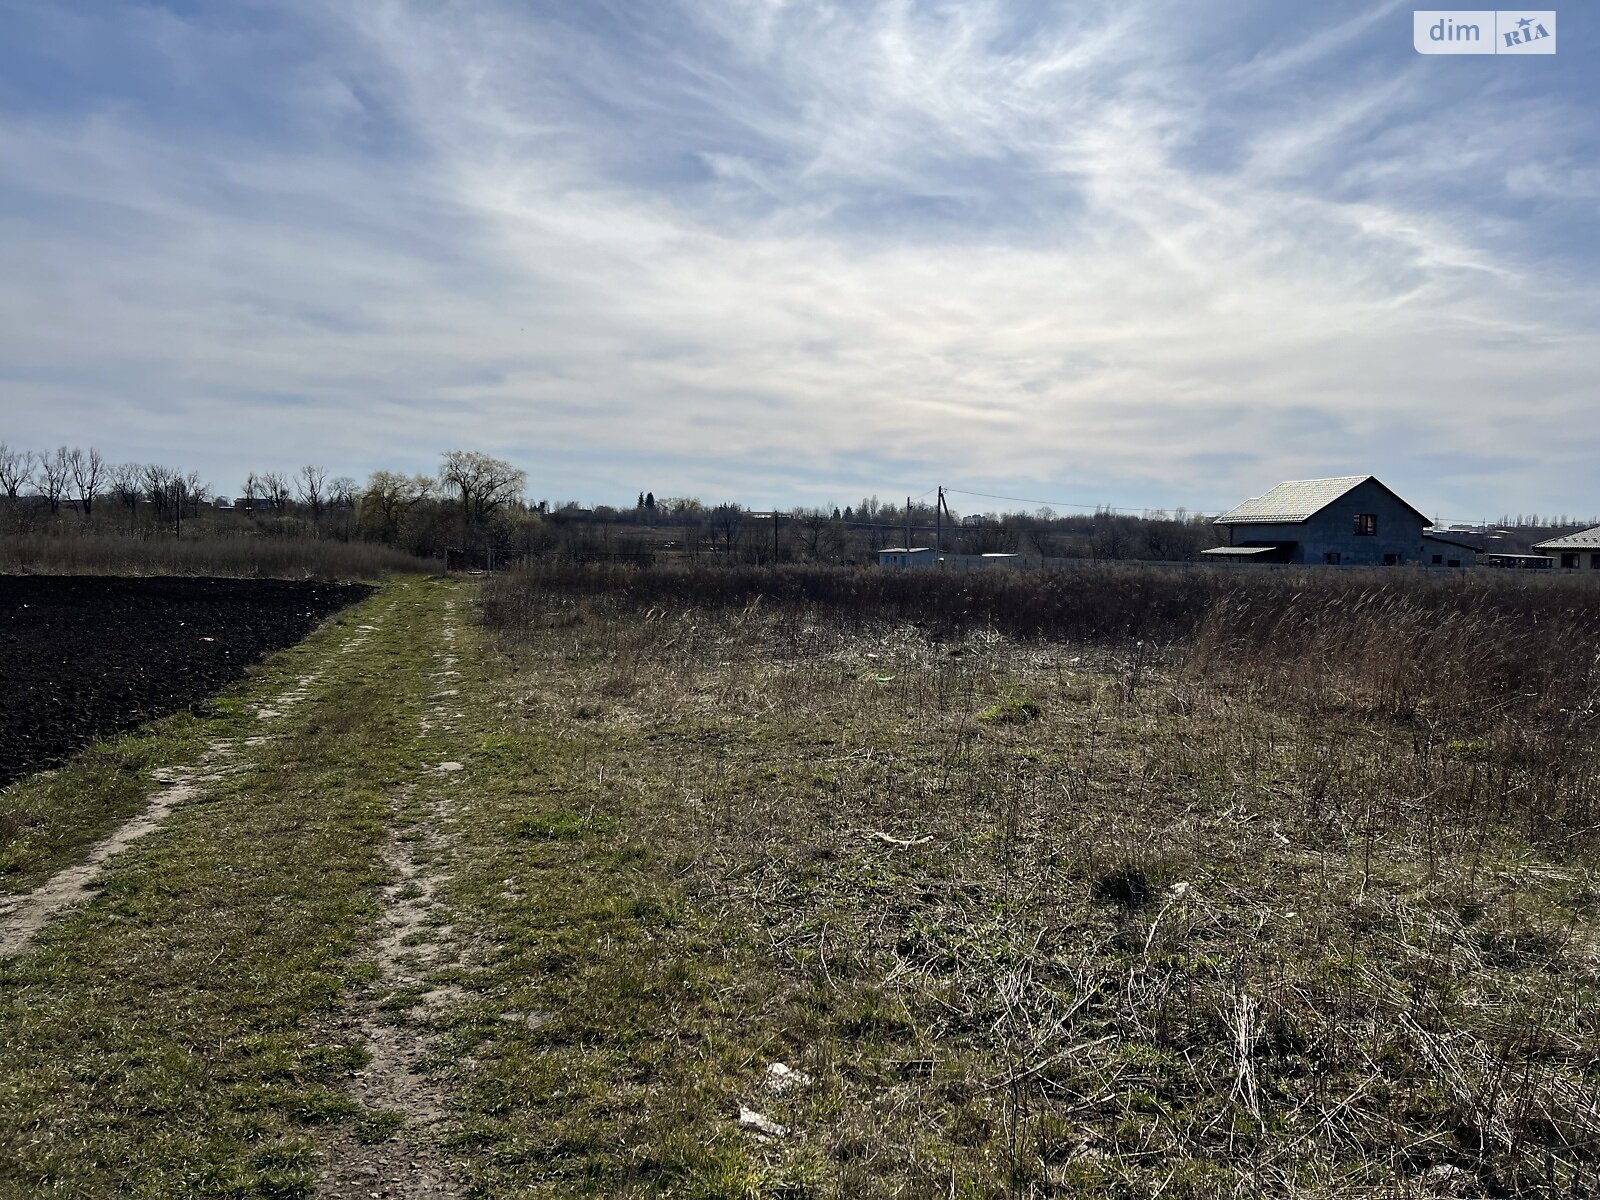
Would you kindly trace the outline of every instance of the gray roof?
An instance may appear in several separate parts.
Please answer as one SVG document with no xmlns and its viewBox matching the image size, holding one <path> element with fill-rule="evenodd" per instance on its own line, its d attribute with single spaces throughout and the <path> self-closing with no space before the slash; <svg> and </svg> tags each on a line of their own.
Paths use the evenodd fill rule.
<svg viewBox="0 0 1600 1200">
<path fill-rule="evenodd" d="M 1484 553 L 1483 548 L 1475 543 L 1465 541 L 1458 537 L 1453 537 L 1448 534 L 1443 534 L 1425 530 L 1423 534 L 1424 539 L 1470 550 L 1476 553 Z"/>
<path fill-rule="evenodd" d="M 1306 521 L 1356 487 L 1370 480 L 1407 507 L 1411 507 L 1371 475 L 1362 475 L 1282 482 L 1261 496 L 1246 501 L 1217 518 L 1213 524 L 1224 525 L 1284 523 L 1295 524 Z M 1427 524 L 1431 524 L 1425 515 L 1412 509 Z"/>
<path fill-rule="evenodd" d="M 1532 547 L 1536 550 L 1555 550 L 1600 549 L 1600 525 L 1541 542 Z"/>
</svg>

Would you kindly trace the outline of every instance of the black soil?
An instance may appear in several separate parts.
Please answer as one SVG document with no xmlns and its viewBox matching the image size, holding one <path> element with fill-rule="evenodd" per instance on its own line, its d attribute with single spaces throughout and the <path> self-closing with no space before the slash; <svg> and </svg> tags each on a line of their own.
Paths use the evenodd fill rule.
<svg viewBox="0 0 1600 1200">
<path fill-rule="evenodd" d="M 56 576 L 0 576 L 0 786 L 63 759 L 91 741 L 198 704 L 241 676 L 247 667 L 267 654 L 298 642 L 328 615 L 371 594 L 370 586 L 269 580 Z"/>
</svg>

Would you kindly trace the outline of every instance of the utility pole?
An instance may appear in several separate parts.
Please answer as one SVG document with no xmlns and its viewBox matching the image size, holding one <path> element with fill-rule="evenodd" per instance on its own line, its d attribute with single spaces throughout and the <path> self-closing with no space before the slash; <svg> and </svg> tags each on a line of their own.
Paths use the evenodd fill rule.
<svg viewBox="0 0 1600 1200">
<path fill-rule="evenodd" d="M 939 564 L 942 553 L 942 518 L 945 505 L 944 490 L 941 484 L 938 488 L 936 504 L 936 531 L 935 554 L 935 566 Z"/>
<path fill-rule="evenodd" d="M 906 529 L 905 548 L 909 551 L 912 547 L 911 523 L 912 503 L 912 499 L 908 496 L 906 502 Z"/>
<path fill-rule="evenodd" d="M 774 535 L 773 546 L 773 563 L 775 567 L 778 563 L 779 559 L 779 530 L 778 525 L 780 513 L 776 510 L 773 510 L 772 515 Z"/>
</svg>

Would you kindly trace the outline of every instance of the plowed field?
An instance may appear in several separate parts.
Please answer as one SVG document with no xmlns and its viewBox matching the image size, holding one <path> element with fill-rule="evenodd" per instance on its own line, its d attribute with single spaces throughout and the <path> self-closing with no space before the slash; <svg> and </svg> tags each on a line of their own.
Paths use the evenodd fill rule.
<svg viewBox="0 0 1600 1200">
<path fill-rule="evenodd" d="M 0 785 L 58 761 L 93 740 L 193 705 L 230 683 L 266 654 L 300 641 L 325 617 L 372 593 L 366 586 L 273 580 L 51 576 L 0 576 Z"/>
</svg>

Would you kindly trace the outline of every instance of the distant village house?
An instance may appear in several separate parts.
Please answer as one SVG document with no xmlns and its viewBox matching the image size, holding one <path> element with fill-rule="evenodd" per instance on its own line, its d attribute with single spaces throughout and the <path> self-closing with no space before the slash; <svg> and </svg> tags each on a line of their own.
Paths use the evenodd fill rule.
<svg viewBox="0 0 1600 1200">
<path fill-rule="evenodd" d="M 1536 551 L 1550 557 L 1557 567 L 1570 570 L 1585 569 L 1600 570 L 1600 525 L 1587 529 L 1541 542 L 1532 547 Z"/>
<path fill-rule="evenodd" d="M 1203 552 L 1205 558 L 1224 561 L 1326 565 L 1388 566 L 1405 564 L 1450 568 L 1477 565 L 1478 548 L 1462 540 L 1429 532 L 1433 522 L 1371 475 L 1282 482 L 1260 497 L 1247 500 L 1213 522 L 1227 532 L 1230 544 Z"/>
</svg>

